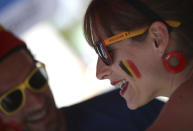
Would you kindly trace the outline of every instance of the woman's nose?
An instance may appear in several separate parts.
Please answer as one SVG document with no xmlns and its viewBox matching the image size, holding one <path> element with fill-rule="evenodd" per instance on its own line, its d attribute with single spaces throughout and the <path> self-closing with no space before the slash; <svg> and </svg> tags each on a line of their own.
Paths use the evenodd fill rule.
<svg viewBox="0 0 193 131">
<path fill-rule="evenodd" d="M 96 76 L 99 80 L 108 79 L 112 72 L 109 65 L 108 67 L 101 59 L 101 58 L 98 57 L 96 71 Z"/>
</svg>

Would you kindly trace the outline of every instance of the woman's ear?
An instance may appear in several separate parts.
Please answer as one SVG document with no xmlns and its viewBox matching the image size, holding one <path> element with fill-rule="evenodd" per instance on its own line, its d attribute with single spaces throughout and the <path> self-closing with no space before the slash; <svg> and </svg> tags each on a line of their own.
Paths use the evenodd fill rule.
<svg viewBox="0 0 193 131">
<path fill-rule="evenodd" d="M 157 21 L 153 23 L 152 24 L 149 29 L 149 36 L 152 40 L 153 42 L 153 46 L 156 52 L 160 54 L 158 55 L 161 55 L 161 57 L 164 53 L 169 43 L 169 34 L 167 26 L 164 23 Z"/>
</svg>

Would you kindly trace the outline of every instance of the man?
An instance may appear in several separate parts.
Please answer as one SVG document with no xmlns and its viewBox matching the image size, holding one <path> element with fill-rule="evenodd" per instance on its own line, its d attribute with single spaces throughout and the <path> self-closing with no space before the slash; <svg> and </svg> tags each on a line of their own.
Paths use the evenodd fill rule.
<svg viewBox="0 0 193 131">
<path fill-rule="evenodd" d="M 134 111 L 128 110 L 124 100 L 119 96 L 118 89 L 96 97 L 84 102 L 68 107 L 57 109 L 50 89 L 48 83 L 48 77 L 46 73 L 45 65 L 41 62 L 36 60 L 28 49 L 25 43 L 17 38 L 12 33 L 8 32 L 2 28 L 0 28 L 0 116 L 5 123 L 13 122 L 22 125 L 22 131 L 96 131 L 115 131 L 119 130 L 124 131 L 128 130 L 135 131 L 145 130 L 155 120 L 164 103 L 157 100 L 154 100 L 146 106 Z"/>
<path fill-rule="evenodd" d="M 59 130 L 64 128 L 63 116 L 61 111 L 56 109 L 56 108 L 50 88 L 48 88 L 47 78 L 45 68 L 43 64 L 35 60 L 23 42 L 19 40 L 10 33 L 5 31 L 1 31 L 0 34 L 1 45 L 0 52 L 1 61 L 0 64 L 0 74 L 1 72 L 0 80 L 0 84 L 1 90 L 0 88 L 1 98 L 1 116 L 4 121 L 14 121 L 20 123 L 22 123 L 27 131 L 50 131 Z"/>
</svg>

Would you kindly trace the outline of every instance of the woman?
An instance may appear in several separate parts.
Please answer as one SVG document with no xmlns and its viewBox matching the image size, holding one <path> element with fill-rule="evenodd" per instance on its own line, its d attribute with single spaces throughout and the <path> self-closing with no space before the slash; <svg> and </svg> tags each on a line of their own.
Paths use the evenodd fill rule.
<svg viewBox="0 0 193 131">
<path fill-rule="evenodd" d="M 193 0 L 187 0 L 184 1 L 180 0 L 92 0 L 86 12 L 84 22 L 84 30 L 85 36 L 88 42 L 95 50 L 99 56 L 97 64 L 97 70 L 96 74 L 98 79 L 109 79 L 112 85 L 119 86 L 121 87 L 120 95 L 126 100 L 128 108 L 132 109 L 136 109 L 146 104 L 156 97 L 161 96 L 166 96 L 170 98 L 157 119 L 152 126 L 148 129 L 149 131 L 154 130 L 181 130 L 193 130 L 193 105 L 192 101 L 193 97 L 193 78 L 192 74 L 193 70 L 193 15 Z"/>
</svg>

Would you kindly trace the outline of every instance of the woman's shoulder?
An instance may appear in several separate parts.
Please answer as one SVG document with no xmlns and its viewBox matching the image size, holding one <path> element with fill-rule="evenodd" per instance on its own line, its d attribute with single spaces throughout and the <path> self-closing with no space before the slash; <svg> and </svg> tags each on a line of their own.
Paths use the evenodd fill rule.
<svg viewBox="0 0 193 131">
<path fill-rule="evenodd" d="M 169 100 L 165 105 L 158 118 L 154 123 L 148 130 L 148 131 L 152 131 L 157 130 L 155 131 L 168 130 L 173 130 L 178 131 L 187 130 L 185 131 L 193 130 L 193 123 L 192 125 L 193 119 L 193 77 L 191 78 L 185 82 L 179 87 L 176 90 L 172 95 Z"/>
<path fill-rule="evenodd" d="M 172 95 L 170 98 L 170 100 L 169 100 L 167 105 L 170 106 L 168 105 L 173 105 L 174 107 L 178 107 L 183 109 L 184 110 L 189 110 L 190 107 L 192 108 L 193 106 L 193 75 L 189 78 L 191 79 L 189 79 L 180 85 Z M 179 106 L 182 105 L 184 106 Z M 189 108 L 185 108 L 188 107 L 189 107 Z"/>
</svg>

